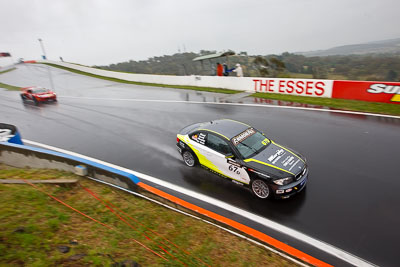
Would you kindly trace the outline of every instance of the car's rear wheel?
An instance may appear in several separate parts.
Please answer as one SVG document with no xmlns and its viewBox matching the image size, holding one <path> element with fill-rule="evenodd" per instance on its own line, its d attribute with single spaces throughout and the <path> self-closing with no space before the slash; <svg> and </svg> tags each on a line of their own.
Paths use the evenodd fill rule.
<svg viewBox="0 0 400 267">
<path fill-rule="evenodd" d="M 264 181 L 259 179 L 256 179 L 251 182 L 251 189 L 255 196 L 259 197 L 257 198 L 265 199 L 270 197 L 271 195 L 271 191 L 268 185 Z"/>
<path fill-rule="evenodd" d="M 196 160 L 197 160 L 195 155 L 190 151 L 189 150 L 185 150 L 182 154 L 182 157 L 185 164 L 190 167 L 194 167 L 196 164 Z"/>
</svg>

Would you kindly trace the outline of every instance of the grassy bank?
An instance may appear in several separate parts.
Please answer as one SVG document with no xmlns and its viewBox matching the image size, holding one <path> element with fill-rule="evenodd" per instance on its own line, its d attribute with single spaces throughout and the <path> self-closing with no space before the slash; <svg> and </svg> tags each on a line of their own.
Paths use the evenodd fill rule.
<svg viewBox="0 0 400 267">
<path fill-rule="evenodd" d="M 19 87 L 11 85 L 5 84 L 0 82 L 0 88 L 3 88 L 7 90 L 16 91 L 20 91 L 21 89 L 21 87 Z"/>
<path fill-rule="evenodd" d="M 336 99 L 326 98 L 308 97 L 302 96 L 295 96 L 279 94 L 267 93 L 256 93 L 250 96 L 261 98 L 278 100 L 316 105 L 320 105 L 337 109 L 365 112 L 375 113 L 379 114 L 400 115 L 400 104 L 392 104 L 382 103 L 351 100 Z"/>
<path fill-rule="evenodd" d="M 2 74 L 15 70 L 16 68 L 15 67 L 4 71 L 0 71 L 0 74 Z"/>
<path fill-rule="evenodd" d="M 113 228 L 113 230 L 93 221 L 59 203 L 42 192 L 27 184 L 14 185 L 8 184 L 0 184 L 0 266 L 108 266 L 128 260 L 132 260 L 144 266 L 183 266 L 183 262 L 189 266 L 203 266 L 207 264 L 213 266 L 290 266 L 294 264 L 279 256 L 208 224 L 165 208 L 143 199 L 89 180 L 81 178 L 77 185 L 66 187 L 54 185 L 36 185 L 41 189 L 89 216 Z M 17 169 L 0 164 L 0 179 L 47 179 L 76 178 L 76 176 L 70 173 L 51 170 Z M 119 213 L 130 225 L 126 224 L 116 216 L 103 204 L 87 192 L 84 188 L 88 188 L 117 211 L 121 210 L 125 213 Z M 167 259 L 165 260 L 139 245 L 136 240 Z M 165 252 L 159 246 L 164 247 Z"/>
</svg>

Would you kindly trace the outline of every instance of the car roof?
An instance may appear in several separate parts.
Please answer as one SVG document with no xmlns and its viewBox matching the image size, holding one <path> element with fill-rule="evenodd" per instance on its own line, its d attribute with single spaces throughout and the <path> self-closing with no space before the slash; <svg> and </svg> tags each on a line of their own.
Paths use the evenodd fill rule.
<svg viewBox="0 0 400 267">
<path fill-rule="evenodd" d="M 215 120 L 208 122 L 203 123 L 195 130 L 206 130 L 211 132 L 215 132 L 225 137 L 230 140 L 232 138 L 236 136 L 247 129 L 252 127 L 244 123 L 233 120 L 227 119 L 221 119 L 219 120 Z"/>
</svg>

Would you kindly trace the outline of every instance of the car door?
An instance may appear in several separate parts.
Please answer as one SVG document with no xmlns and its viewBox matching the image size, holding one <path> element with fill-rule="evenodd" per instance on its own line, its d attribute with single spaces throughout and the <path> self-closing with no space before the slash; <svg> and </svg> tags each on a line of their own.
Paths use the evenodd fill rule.
<svg viewBox="0 0 400 267">
<path fill-rule="evenodd" d="M 233 155 L 233 151 L 227 141 L 223 138 L 215 134 L 209 133 L 206 138 L 206 144 L 205 142 L 206 147 L 210 149 L 208 155 L 209 160 L 216 166 L 221 174 L 239 182 L 247 184 L 251 181 L 250 180 L 246 170 L 239 164 L 233 159 L 227 159 L 226 156 L 229 155 Z"/>
<path fill-rule="evenodd" d="M 220 174 L 231 177 L 227 174 L 227 170 L 225 154 L 229 154 L 229 151 L 224 151 L 227 153 L 223 153 L 224 149 L 226 150 L 227 143 L 223 142 L 222 138 L 216 136 L 216 135 L 209 133 L 205 131 L 199 131 L 191 134 L 190 139 L 193 140 L 192 145 L 200 163 L 204 166 Z"/>
<path fill-rule="evenodd" d="M 190 143 L 191 147 L 194 151 L 198 159 L 200 164 L 214 171 L 219 172 L 219 168 L 214 164 L 212 155 L 213 153 L 211 149 L 206 146 L 206 144 L 208 133 L 203 131 L 199 131 L 191 134 L 189 137 L 191 139 Z"/>
<path fill-rule="evenodd" d="M 30 90 L 27 90 L 25 95 L 27 98 L 28 99 L 33 100 L 32 91 L 33 90 L 28 89 Z"/>
</svg>

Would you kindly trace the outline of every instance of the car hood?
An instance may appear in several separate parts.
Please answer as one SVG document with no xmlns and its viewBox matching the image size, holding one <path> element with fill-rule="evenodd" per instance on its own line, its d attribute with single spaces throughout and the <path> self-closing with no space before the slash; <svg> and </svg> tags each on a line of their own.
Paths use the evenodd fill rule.
<svg viewBox="0 0 400 267">
<path fill-rule="evenodd" d="M 295 176 L 298 174 L 304 169 L 305 165 L 305 159 L 299 154 L 289 149 L 274 142 L 271 142 L 266 148 L 259 153 L 253 157 L 245 160 L 250 166 L 261 171 L 269 173 L 278 176 L 287 176 L 289 173 Z"/>
<path fill-rule="evenodd" d="M 46 92 L 38 93 L 33 93 L 33 95 L 39 95 L 43 96 L 44 95 L 54 95 L 54 93 L 50 91 Z"/>
</svg>

